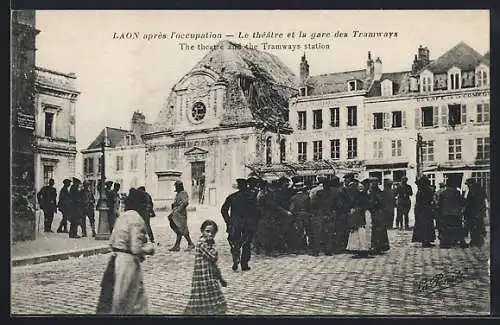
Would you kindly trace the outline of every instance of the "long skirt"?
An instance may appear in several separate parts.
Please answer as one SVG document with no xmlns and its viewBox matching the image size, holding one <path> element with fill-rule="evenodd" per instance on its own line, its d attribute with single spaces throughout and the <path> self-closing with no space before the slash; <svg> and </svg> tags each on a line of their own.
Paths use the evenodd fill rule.
<svg viewBox="0 0 500 325">
<path fill-rule="evenodd" d="M 115 264 L 115 280 L 113 294 L 112 310 L 111 311 L 112 314 L 148 314 L 148 302 L 143 283 L 143 276 L 138 257 L 127 253 L 117 252 Z"/>
<path fill-rule="evenodd" d="M 366 210 L 365 214 L 365 218 L 366 222 L 365 226 L 360 227 L 354 231 L 350 232 L 347 246 L 346 250 L 354 252 L 359 252 L 370 251 L 372 247 L 371 243 L 372 233 L 372 220 L 370 212 Z"/>
</svg>

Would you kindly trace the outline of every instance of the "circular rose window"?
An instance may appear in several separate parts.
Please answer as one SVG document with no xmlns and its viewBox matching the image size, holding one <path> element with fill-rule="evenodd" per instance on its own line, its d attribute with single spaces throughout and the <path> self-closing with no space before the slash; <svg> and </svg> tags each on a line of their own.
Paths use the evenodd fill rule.
<svg viewBox="0 0 500 325">
<path fill-rule="evenodd" d="M 205 117 L 206 113 L 206 109 L 205 105 L 201 102 L 196 102 L 193 106 L 192 108 L 191 115 L 195 122 L 196 121 L 200 121 Z"/>
</svg>

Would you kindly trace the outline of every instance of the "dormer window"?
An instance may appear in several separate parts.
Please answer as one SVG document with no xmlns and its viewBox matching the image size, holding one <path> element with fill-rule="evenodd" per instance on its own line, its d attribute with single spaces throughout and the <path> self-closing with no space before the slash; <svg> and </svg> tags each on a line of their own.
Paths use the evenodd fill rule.
<svg viewBox="0 0 500 325">
<path fill-rule="evenodd" d="M 482 87 L 489 86 L 489 68 L 482 64 L 476 68 L 476 86 L 478 87 Z"/>
<path fill-rule="evenodd" d="M 387 79 L 381 82 L 381 95 L 384 96 L 392 96 L 393 94 L 393 92 L 392 81 Z"/>
<path fill-rule="evenodd" d="M 128 146 L 132 145 L 133 136 L 129 134 L 130 135 L 126 135 L 125 142 L 126 145 Z"/>
<path fill-rule="evenodd" d="M 456 67 L 452 67 L 448 72 L 448 88 L 449 90 L 460 89 L 461 87 L 461 70 Z"/>
<path fill-rule="evenodd" d="M 356 91 L 357 89 L 357 85 L 356 80 L 352 80 L 348 82 L 348 90 L 351 91 Z"/>
<path fill-rule="evenodd" d="M 421 93 L 422 92 L 429 92 L 433 91 L 433 74 L 429 70 L 425 70 L 420 76 Z"/>
</svg>

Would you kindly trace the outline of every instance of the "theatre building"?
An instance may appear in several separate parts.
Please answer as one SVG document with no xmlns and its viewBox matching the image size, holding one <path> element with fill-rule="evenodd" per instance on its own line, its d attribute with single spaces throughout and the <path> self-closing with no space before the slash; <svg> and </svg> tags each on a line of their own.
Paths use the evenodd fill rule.
<svg viewBox="0 0 500 325">
<path fill-rule="evenodd" d="M 150 132 L 143 136 L 146 146 L 146 185 L 154 199 L 156 207 L 169 207 L 175 195 L 173 183 L 177 180 L 181 180 L 190 196 L 191 204 L 219 204 L 234 190 L 233 185 L 237 177 L 246 177 L 253 171 L 259 173 L 259 167 L 277 161 L 285 159 L 288 134 L 292 131 L 287 121 L 288 115 L 288 99 L 297 91 L 295 85 L 295 75 L 275 56 L 258 50 L 242 48 L 228 41 L 221 41 L 217 47 L 206 55 L 174 85 Z"/>
</svg>

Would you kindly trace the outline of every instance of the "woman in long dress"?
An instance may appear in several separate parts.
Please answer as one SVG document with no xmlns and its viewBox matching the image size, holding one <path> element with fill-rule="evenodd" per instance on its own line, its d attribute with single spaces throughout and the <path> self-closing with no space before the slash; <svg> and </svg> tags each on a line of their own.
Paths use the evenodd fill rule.
<svg viewBox="0 0 500 325">
<path fill-rule="evenodd" d="M 422 176 L 417 182 L 418 190 L 416 195 L 415 212 L 415 226 L 413 231 L 412 242 L 418 242 L 422 243 L 422 247 L 431 247 L 432 243 L 435 239 L 434 217 L 435 209 L 433 205 L 434 198 L 434 194 L 430 185 L 430 181 L 426 176 Z"/>
<path fill-rule="evenodd" d="M 102 288 L 97 309 L 97 313 L 114 314 L 124 315 L 125 314 L 148 314 L 148 302 L 143 283 L 143 276 L 141 268 L 141 262 L 145 260 L 145 255 L 154 255 L 154 245 L 147 243 L 146 228 L 144 221 L 137 211 L 140 207 L 140 195 L 135 189 L 131 189 L 125 203 L 125 212 L 120 215 L 116 221 L 110 240 L 110 245 L 112 250 L 112 254 L 102 280 L 101 284 Z"/>
<path fill-rule="evenodd" d="M 352 180 L 349 184 L 349 189 L 348 193 L 349 197 L 349 204 L 350 208 L 348 221 L 349 231 L 349 238 L 346 250 L 354 253 L 353 258 L 358 258 L 369 257 L 371 249 L 372 223 L 371 213 L 367 210 L 367 195 L 365 191 L 365 187 L 356 180 Z"/>
</svg>

